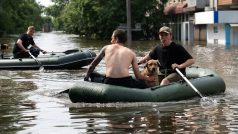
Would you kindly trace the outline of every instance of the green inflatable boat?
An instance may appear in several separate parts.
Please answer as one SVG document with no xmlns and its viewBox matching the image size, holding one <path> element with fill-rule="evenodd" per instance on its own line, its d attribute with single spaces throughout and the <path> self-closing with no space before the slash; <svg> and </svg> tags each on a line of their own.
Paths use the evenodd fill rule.
<svg viewBox="0 0 238 134">
<path fill-rule="evenodd" d="M 45 70 L 46 69 L 78 69 L 84 66 L 85 66 L 89 65 L 96 56 L 95 52 L 94 52 L 90 50 L 86 50 L 72 49 L 73 50 L 68 50 L 64 52 L 54 52 L 48 53 L 44 55 L 39 55 L 36 59 L 30 58 L 22 58 L 16 59 L 8 57 L 3 57 L 3 55 L 1 60 L 0 58 L 0 70 L 30 70 L 39 69 L 39 67 L 43 66 Z"/>
<path fill-rule="evenodd" d="M 68 91 L 69 96 L 70 100 L 74 103 L 79 102 L 99 103 L 116 102 L 163 102 L 190 99 L 194 97 L 200 97 L 185 81 L 181 80 L 182 81 L 175 82 L 168 85 L 162 86 L 157 86 L 149 88 L 144 89 L 130 88 L 119 86 L 109 85 L 101 83 L 83 81 L 76 84 L 71 88 Z M 198 67 L 190 67 L 186 69 L 186 76 L 192 84 L 196 87 L 199 92 L 205 96 L 217 94 L 224 92 L 226 87 L 223 79 L 216 73 L 212 70 Z"/>
</svg>

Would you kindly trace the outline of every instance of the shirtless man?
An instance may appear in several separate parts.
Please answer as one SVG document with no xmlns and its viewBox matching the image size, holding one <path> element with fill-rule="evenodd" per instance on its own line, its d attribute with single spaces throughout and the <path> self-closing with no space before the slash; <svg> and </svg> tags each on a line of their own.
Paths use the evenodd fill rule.
<svg viewBox="0 0 238 134">
<path fill-rule="evenodd" d="M 111 40 L 111 45 L 104 46 L 97 57 L 94 60 L 90 65 L 84 80 L 87 81 L 97 65 L 98 65 L 101 60 L 105 57 L 106 70 L 104 83 L 109 84 L 122 86 L 131 87 L 137 87 L 136 81 L 129 75 L 129 68 L 131 64 L 136 78 L 140 80 L 143 80 L 154 81 L 154 78 L 145 77 L 140 74 L 139 67 L 137 63 L 137 60 L 136 55 L 133 51 L 126 47 L 124 45 L 126 41 L 126 35 L 124 31 L 120 30 L 115 30 L 112 35 Z"/>
</svg>

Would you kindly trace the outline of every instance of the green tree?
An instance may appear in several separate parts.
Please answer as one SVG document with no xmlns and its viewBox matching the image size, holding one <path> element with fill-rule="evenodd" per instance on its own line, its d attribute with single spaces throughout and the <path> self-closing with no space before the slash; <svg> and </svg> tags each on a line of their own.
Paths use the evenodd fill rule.
<svg viewBox="0 0 238 134">
<path fill-rule="evenodd" d="M 46 15 L 51 17 L 52 19 L 53 26 L 55 30 L 63 30 L 64 26 L 63 25 L 62 17 L 61 16 L 62 12 L 67 4 L 69 3 L 69 0 L 52 0 L 53 3 L 54 1 L 54 5 L 44 8 L 44 10 L 43 10 Z"/>
<path fill-rule="evenodd" d="M 72 0 L 68 1 L 62 0 L 53 0 L 56 4 L 52 6 L 45 10 L 47 14 L 53 16 L 54 18 L 53 22 L 57 28 L 61 29 L 67 32 L 72 33 L 78 34 L 81 36 L 92 38 L 104 38 L 102 39 L 110 38 L 112 31 L 118 27 L 122 23 L 126 24 L 126 0 L 112 0 L 106 1 L 108 0 Z M 161 25 L 166 19 L 163 14 L 164 5 L 168 0 L 131 0 L 132 27 L 137 23 L 141 23 L 143 31 L 148 34 L 155 34 L 158 29 Z"/>
<path fill-rule="evenodd" d="M 159 0 L 153 0 L 147 1 L 145 5 L 147 5 L 141 7 L 140 4 L 143 5 L 143 4 L 141 0 L 137 0 L 139 1 L 135 3 L 135 4 L 137 8 L 135 8 L 133 14 L 140 14 L 138 17 L 134 18 L 135 23 L 136 22 L 140 21 L 141 22 L 143 31 L 147 34 L 147 36 L 151 35 L 152 36 L 156 38 L 157 38 L 157 32 L 162 25 L 164 23 L 168 22 L 168 20 L 166 16 L 165 16 L 163 12 L 164 10 L 164 4 L 167 3 L 168 0 L 163 0 L 157 1 Z M 140 7 L 140 10 L 135 10 L 139 8 L 137 7 Z M 142 12 L 144 14 L 141 14 Z"/>
<path fill-rule="evenodd" d="M 62 15 L 63 20 L 65 29 L 68 32 L 72 32 L 80 35 L 83 36 L 94 38 L 107 38 L 111 36 L 111 33 L 114 28 L 120 23 L 126 22 L 125 21 L 125 8 L 122 3 L 118 3 L 117 0 L 109 0 L 111 1 L 99 0 L 96 1 L 92 0 L 71 0 L 69 4 L 66 7 Z"/>
<path fill-rule="evenodd" d="M 40 29 L 42 24 L 41 14 L 42 12 L 41 11 L 42 7 L 38 5 L 35 1 L 36 0 L 1 0 L 0 3 L 0 31 L 3 31 L 9 33 L 15 33 L 22 32 L 26 30 L 27 26 L 32 25 L 33 25 L 38 29 Z"/>
</svg>

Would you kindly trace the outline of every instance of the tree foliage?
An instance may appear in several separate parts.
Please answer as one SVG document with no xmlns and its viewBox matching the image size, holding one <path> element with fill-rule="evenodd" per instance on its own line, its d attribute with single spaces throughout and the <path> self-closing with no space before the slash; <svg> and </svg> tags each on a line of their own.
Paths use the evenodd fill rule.
<svg viewBox="0 0 238 134">
<path fill-rule="evenodd" d="M 74 33 L 79 35 L 88 37 L 93 38 L 110 38 L 112 31 L 117 28 L 121 24 L 126 24 L 126 0 L 69 0 L 71 1 L 63 0 L 53 0 L 57 4 L 46 9 L 47 14 L 54 17 L 54 23 L 56 27 L 70 33 Z M 143 31 L 148 34 L 148 33 L 152 34 L 156 32 L 161 25 L 166 19 L 163 14 L 163 6 L 168 0 L 131 0 L 131 5 L 132 27 L 137 23 L 141 23 Z"/>
<path fill-rule="evenodd" d="M 63 30 L 64 26 L 63 28 L 63 22 L 61 16 L 62 12 L 67 4 L 69 3 L 69 0 L 52 0 L 53 3 L 54 1 L 54 5 L 52 5 L 48 7 L 44 8 L 44 12 L 46 15 L 51 17 L 52 18 L 52 22 L 55 30 Z"/>
<path fill-rule="evenodd" d="M 71 0 L 69 4 L 65 7 L 62 17 L 64 23 L 64 27 L 67 32 L 71 32 L 93 38 L 106 38 L 110 37 L 112 29 L 116 29 L 114 28 L 120 23 L 124 23 L 125 21 L 125 17 L 124 13 L 125 8 L 122 3 L 118 3 L 117 0 L 109 0 L 111 1 L 100 0 L 94 1 L 96 0 Z"/>
<path fill-rule="evenodd" d="M 35 2 L 35 0 L 1 0 L 0 3 L 0 31 L 3 31 L 9 33 L 13 33 L 22 32 L 26 30 L 27 26 L 32 25 L 33 25 L 38 29 L 40 29 L 42 24 L 41 11 L 42 7 Z"/>
</svg>

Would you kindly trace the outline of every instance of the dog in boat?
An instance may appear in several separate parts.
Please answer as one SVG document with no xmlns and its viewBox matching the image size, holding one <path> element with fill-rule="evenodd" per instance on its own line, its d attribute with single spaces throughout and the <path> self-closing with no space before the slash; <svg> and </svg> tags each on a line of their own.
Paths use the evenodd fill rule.
<svg viewBox="0 0 238 134">
<path fill-rule="evenodd" d="M 155 81 L 151 82 L 149 81 L 145 81 L 145 83 L 148 87 L 152 87 L 158 85 L 159 85 L 159 78 L 158 73 L 159 75 L 158 70 L 159 66 L 159 62 L 156 60 L 150 59 L 152 60 L 147 61 L 142 72 L 140 73 L 144 76 L 153 77 L 155 78 Z"/>
</svg>

